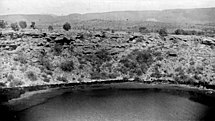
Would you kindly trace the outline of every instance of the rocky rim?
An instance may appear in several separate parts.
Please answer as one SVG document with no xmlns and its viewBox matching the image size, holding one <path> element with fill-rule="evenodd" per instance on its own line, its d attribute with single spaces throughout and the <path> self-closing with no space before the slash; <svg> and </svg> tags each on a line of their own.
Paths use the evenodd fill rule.
<svg viewBox="0 0 215 121">
<path fill-rule="evenodd" d="M 61 84 L 78 83 L 109 80 L 132 79 L 142 82 L 152 83 L 167 83 L 182 84 L 202 86 L 215 86 L 215 55 L 214 51 L 215 39 L 210 37 L 189 35 L 169 35 L 165 37 L 162 37 L 157 34 L 144 34 L 136 33 L 116 32 L 112 33 L 108 31 L 107 32 L 93 31 L 72 31 L 61 33 L 50 32 L 42 33 L 36 30 L 32 31 L 26 31 L 20 32 L 3 32 L 0 38 L 0 87 L 3 88 L 26 87 L 31 86 Z"/>
</svg>

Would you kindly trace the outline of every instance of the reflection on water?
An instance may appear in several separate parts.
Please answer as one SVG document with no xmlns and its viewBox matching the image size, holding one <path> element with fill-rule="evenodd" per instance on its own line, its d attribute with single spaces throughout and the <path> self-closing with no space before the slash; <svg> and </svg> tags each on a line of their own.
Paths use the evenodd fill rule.
<svg viewBox="0 0 215 121">
<path fill-rule="evenodd" d="M 62 95 L 49 100 L 46 102 L 37 106 L 28 109 L 21 112 L 17 115 L 20 121 L 125 121 L 160 120 L 182 120 L 180 121 L 189 120 L 200 120 L 205 116 L 205 112 L 209 113 L 210 108 L 208 106 L 189 100 L 188 98 L 158 91 L 136 90 L 121 90 L 111 89 L 107 90 L 103 89 L 104 90 L 77 91 L 70 93 L 66 93 Z"/>
</svg>

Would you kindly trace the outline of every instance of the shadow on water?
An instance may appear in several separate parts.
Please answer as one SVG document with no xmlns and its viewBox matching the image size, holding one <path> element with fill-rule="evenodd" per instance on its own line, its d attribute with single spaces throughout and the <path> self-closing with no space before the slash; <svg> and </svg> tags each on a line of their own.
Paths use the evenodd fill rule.
<svg viewBox="0 0 215 121">
<path fill-rule="evenodd" d="M 1 105 L 0 108 L 0 115 L 1 113 L 0 120 L 3 121 L 17 121 L 17 120 L 15 116 L 16 112 L 15 112 L 8 107 L 3 105 Z"/>
<path fill-rule="evenodd" d="M 189 99 L 195 102 L 197 102 L 208 106 L 209 108 L 203 112 L 203 117 L 199 120 L 204 121 L 215 121 L 215 97 L 204 95 L 206 94 L 201 94 L 192 92 L 190 95 L 192 96 L 189 98 Z"/>
</svg>

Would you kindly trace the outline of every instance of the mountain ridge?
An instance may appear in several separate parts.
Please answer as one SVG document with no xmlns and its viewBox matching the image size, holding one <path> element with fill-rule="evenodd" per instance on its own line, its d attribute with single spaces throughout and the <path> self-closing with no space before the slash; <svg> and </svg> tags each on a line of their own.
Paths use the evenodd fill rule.
<svg viewBox="0 0 215 121">
<path fill-rule="evenodd" d="M 62 23 L 66 22 L 77 21 L 81 21 L 97 19 L 105 20 L 124 21 L 132 21 L 136 22 L 152 20 L 160 22 L 171 23 L 215 23 L 215 7 L 210 7 L 212 8 L 205 8 L 185 9 L 176 9 L 156 10 L 135 11 L 115 11 L 96 13 L 87 13 L 83 14 L 75 13 L 67 15 L 62 16 L 50 14 L 16 14 L 4 15 L 0 15 L 0 19 L 3 20 L 10 22 L 17 22 L 21 20 L 24 20 L 28 22 L 34 21 L 39 23 L 46 24 Z"/>
</svg>

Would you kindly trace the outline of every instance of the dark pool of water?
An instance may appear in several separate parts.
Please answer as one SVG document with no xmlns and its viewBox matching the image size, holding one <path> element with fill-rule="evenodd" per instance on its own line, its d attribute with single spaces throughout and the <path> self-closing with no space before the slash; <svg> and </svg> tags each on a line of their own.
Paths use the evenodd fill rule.
<svg viewBox="0 0 215 121">
<path fill-rule="evenodd" d="M 189 93 L 183 94 L 179 93 L 165 92 L 157 90 L 140 90 L 142 89 L 134 90 L 112 89 L 101 89 L 99 90 L 77 91 L 62 94 L 54 98 L 50 99 L 43 103 L 20 112 L 18 112 L 13 116 L 15 120 L 22 121 L 140 121 L 147 120 L 154 121 L 159 120 L 180 121 L 193 120 L 191 121 L 206 120 L 215 120 L 215 111 L 213 107 L 213 101 L 205 99 L 198 102 L 198 98 L 193 98 L 193 95 Z M 195 100 L 191 100 L 192 98 Z"/>
</svg>

